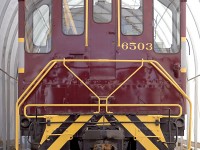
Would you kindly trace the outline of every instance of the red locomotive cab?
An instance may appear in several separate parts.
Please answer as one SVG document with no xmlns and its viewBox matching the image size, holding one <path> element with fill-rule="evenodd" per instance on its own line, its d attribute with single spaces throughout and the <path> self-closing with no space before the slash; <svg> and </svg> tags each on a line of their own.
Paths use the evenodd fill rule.
<svg viewBox="0 0 200 150">
<path fill-rule="evenodd" d="M 185 38 L 186 34 L 185 21 L 185 9 L 186 3 L 181 0 L 19 0 L 19 48 L 20 52 L 19 97 L 16 106 L 16 149 L 18 150 L 18 138 L 27 139 L 31 149 L 68 149 L 72 150 L 105 149 L 114 150 L 173 149 L 178 137 L 184 134 L 185 99 L 189 100 L 185 92 Z M 19 123 L 21 134 L 18 132 Z M 21 142 L 22 146 L 27 145 Z"/>
</svg>

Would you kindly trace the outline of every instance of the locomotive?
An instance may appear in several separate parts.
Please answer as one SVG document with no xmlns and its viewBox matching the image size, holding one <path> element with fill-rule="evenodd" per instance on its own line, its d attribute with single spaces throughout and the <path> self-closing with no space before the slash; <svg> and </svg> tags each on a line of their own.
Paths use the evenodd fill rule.
<svg viewBox="0 0 200 150">
<path fill-rule="evenodd" d="M 19 0 L 19 75 L 18 85 L 19 98 L 16 104 L 16 149 L 51 150 L 141 150 L 145 149 L 150 150 L 169 149 L 171 150 L 175 148 L 178 136 L 183 136 L 185 128 L 186 105 L 188 100 L 190 106 L 190 117 L 192 108 L 189 98 L 185 93 L 186 89 L 186 11 L 186 0 Z M 190 121 L 188 135 L 188 149 L 190 149 L 191 137 L 191 119 Z"/>
</svg>

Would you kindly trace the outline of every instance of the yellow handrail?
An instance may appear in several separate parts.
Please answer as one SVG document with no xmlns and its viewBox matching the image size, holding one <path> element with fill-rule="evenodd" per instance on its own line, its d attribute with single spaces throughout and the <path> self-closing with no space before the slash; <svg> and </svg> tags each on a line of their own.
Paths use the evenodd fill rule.
<svg viewBox="0 0 200 150">
<path fill-rule="evenodd" d="M 88 17 L 89 13 L 87 12 L 89 11 L 88 0 L 86 0 L 85 3 L 86 3 L 85 6 L 86 7 L 85 10 L 85 47 L 88 47 L 88 20 L 89 22 Z"/>
<path fill-rule="evenodd" d="M 191 147 L 191 135 L 192 119 L 192 103 L 190 99 L 187 95 L 180 87 L 176 82 L 167 72 L 157 61 L 152 61 L 151 64 L 152 65 L 165 77 L 168 81 L 170 81 L 171 84 L 184 96 L 187 100 L 189 104 L 190 108 L 190 118 L 188 130 L 189 135 L 187 136 L 189 136 L 188 145 L 188 149 L 192 148 Z"/>
<path fill-rule="evenodd" d="M 142 62 L 140 67 L 136 70 L 124 81 L 112 92 L 111 92 L 109 96 L 106 97 L 106 112 L 109 113 L 111 112 L 108 112 L 108 99 L 120 88 L 134 75 L 143 67 L 143 60 L 142 58 Z"/>
<path fill-rule="evenodd" d="M 20 149 L 19 148 L 18 141 L 19 135 L 18 131 L 19 133 L 18 129 L 19 131 L 19 119 L 20 119 L 19 117 L 20 113 L 19 113 L 21 105 L 24 103 L 27 98 L 31 93 L 37 86 L 46 75 L 56 63 L 57 62 L 50 61 L 43 69 L 38 75 L 32 82 L 19 98 L 16 103 L 16 131 L 15 129 L 16 135 L 15 140 L 16 150 Z M 38 79 L 38 81 L 34 86 L 34 84 Z M 24 95 L 28 92 L 28 94 L 26 96 Z M 42 76 L 41 78 L 39 77 Z M 25 96 L 25 99 L 24 97 Z"/>
<path fill-rule="evenodd" d="M 178 107 L 179 109 L 179 113 L 178 115 L 174 115 L 170 117 L 173 118 L 180 118 L 182 115 L 182 109 L 181 105 L 177 104 L 101 104 L 100 103 L 100 107 L 107 107 L 105 106 L 112 107 Z M 24 116 L 27 118 L 36 118 L 36 116 L 30 115 L 32 116 L 28 115 L 27 114 L 27 108 L 30 107 L 98 107 L 99 105 L 99 104 L 27 104 L 24 108 Z M 167 118 L 170 116 L 166 115 L 160 115 L 162 119 L 163 118 Z M 46 118 L 45 116 L 47 115 L 39 115 L 41 116 L 37 116 L 37 118 Z"/>
<path fill-rule="evenodd" d="M 122 1 L 118 0 L 118 4 L 116 5 L 118 5 L 118 9 L 117 13 L 118 19 L 117 17 L 118 21 L 118 42 L 117 46 L 120 47 L 121 43 L 121 31 L 120 33 L 121 26 L 120 19 L 121 21 L 120 16 L 121 11 L 120 8 L 120 2 Z"/>
<path fill-rule="evenodd" d="M 67 70 L 75 76 L 87 89 L 94 95 L 95 95 L 95 96 L 98 100 L 98 102 L 100 102 L 100 97 L 86 84 L 85 83 L 85 82 L 80 79 L 72 70 L 68 67 L 67 66 L 65 63 L 65 59 L 64 58 L 63 64 Z M 98 111 L 100 112 L 100 105 Z M 99 104 L 100 104 L 101 103 L 99 103 Z"/>
<path fill-rule="evenodd" d="M 125 62 L 134 63 L 142 63 L 142 65 L 134 72 L 121 84 L 106 98 L 107 102 L 109 98 L 113 94 L 127 81 L 136 73 L 140 70 L 143 65 L 143 63 L 148 63 L 150 64 L 165 78 L 186 98 L 189 104 L 190 108 L 190 123 L 188 129 L 189 140 L 188 141 L 188 147 L 190 150 L 191 144 L 191 137 L 192 117 L 192 104 L 190 99 L 187 95 L 181 88 L 174 80 L 165 70 L 157 61 L 153 60 L 119 60 L 99 59 L 67 59 L 61 60 L 63 59 L 56 59 L 58 60 L 53 60 L 48 63 L 38 75 L 32 82 L 19 98 L 17 101 L 16 106 L 16 137 L 15 141 L 16 145 L 16 150 L 17 150 L 19 149 L 18 142 L 19 135 L 18 131 L 19 127 L 19 115 L 20 108 L 33 91 L 40 83 L 47 73 L 52 69 L 55 64 L 59 62 L 63 62 L 63 64 L 67 70 L 71 72 L 80 82 L 86 86 L 88 90 L 94 94 L 97 98 L 99 102 L 98 104 L 30 104 L 25 106 L 24 111 L 24 115 L 29 118 L 33 116 L 28 116 L 26 113 L 26 108 L 32 106 L 57 107 L 60 106 L 60 107 L 75 106 L 91 106 L 93 107 L 98 106 L 98 112 L 100 109 L 100 107 L 129 107 L 135 107 L 139 106 L 143 107 L 154 107 L 169 106 L 173 107 L 175 106 L 180 108 L 180 112 L 178 116 L 171 116 L 174 117 L 180 117 L 182 114 L 182 108 L 180 105 L 176 104 L 108 104 L 108 102 L 105 103 L 107 104 L 100 104 L 100 97 L 82 81 L 70 68 L 66 66 L 65 62 L 113 62 L 118 63 L 116 62 L 127 63 Z M 162 116 L 165 117 L 169 117 L 167 116 Z"/>
<path fill-rule="evenodd" d="M 53 62 L 54 61 L 50 61 L 43 69 L 36 77 L 31 83 L 28 87 L 22 94 L 19 98 L 17 102 L 17 105 L 19 105 L 20 100 L 23 98 L 26 93 L 30 90 L 33 85 L 40 77 L 44 72 Z"/>
</svg>

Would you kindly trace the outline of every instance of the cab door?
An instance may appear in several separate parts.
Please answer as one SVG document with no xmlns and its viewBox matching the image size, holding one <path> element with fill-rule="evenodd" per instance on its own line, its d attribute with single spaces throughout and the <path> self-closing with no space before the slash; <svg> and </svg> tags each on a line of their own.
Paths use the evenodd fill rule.
<svg viewBox="0 0 200 150">
<path fill-rule="evenodd" d="M 90 53 L 90 59 L 116 59 L 116 49 L 115 51 L 116 45 L 116 24 L 116 4 L 116 0 L 90 0 L 89 3 L 89 44 L 88 48 Z M 97 63 L 92 63 L 91 66 L 90 73 L 90 77 L 93 79 L 101 80 L 110 79 L 115 79 L 115 63 L 109 63 L 99 62 Z"/>
</svg>

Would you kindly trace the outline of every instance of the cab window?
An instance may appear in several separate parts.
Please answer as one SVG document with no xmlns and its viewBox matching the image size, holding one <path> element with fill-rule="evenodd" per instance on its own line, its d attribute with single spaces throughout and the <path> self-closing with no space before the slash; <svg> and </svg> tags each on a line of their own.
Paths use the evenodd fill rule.
<svg viewBox="0 0 200 150">
<path fill-rule="evenodd" d="M 121 0 L 121 30 L 122 34 L 127 35 L 138 35 L 142 34 L 143 30 L 143 0 Z"/>
<path fill-rule="evenodd" d="M 49 9 L 48 5 L 42 5 L 40 8 L 36 9 L 33 13 L 33 41 L 34 45 L 39 46 L 46 46 L 47 44 L 47 39 L 48 33 L 50 30 L 50 24 Z"/>
<path fill-rule="evenodd" d="M 154 48 L 155 52 L 160 53 L 176 53 L 179 51 L 180 47 L 180 1 L 178 0 L 154 0 Z"/>
<path fill-rule="evenodd" d="M 51 0 L 46 0 L 41 2 L 40 0 L 33 1 L 31 0 L 26 0 L 25 3 L 26 13 L 26 17 L 25 36 L 25 48 L 28 53 L 49 53 L 51 49 Z"/>
<path fill-rule="evenodd" d="M 112 17 L 112 0 L 93 0 L 93 18 L 95 22 L 100 23 L 107 23 L 111 21 Z"/>
<path fill-rule="evenodd" d="M 84 0 L 63 0 L 63 10 L 62 21 L 63 31 L 65 35 L 79 35 L 83 34 L 84 30 Z"/>
</svg>

